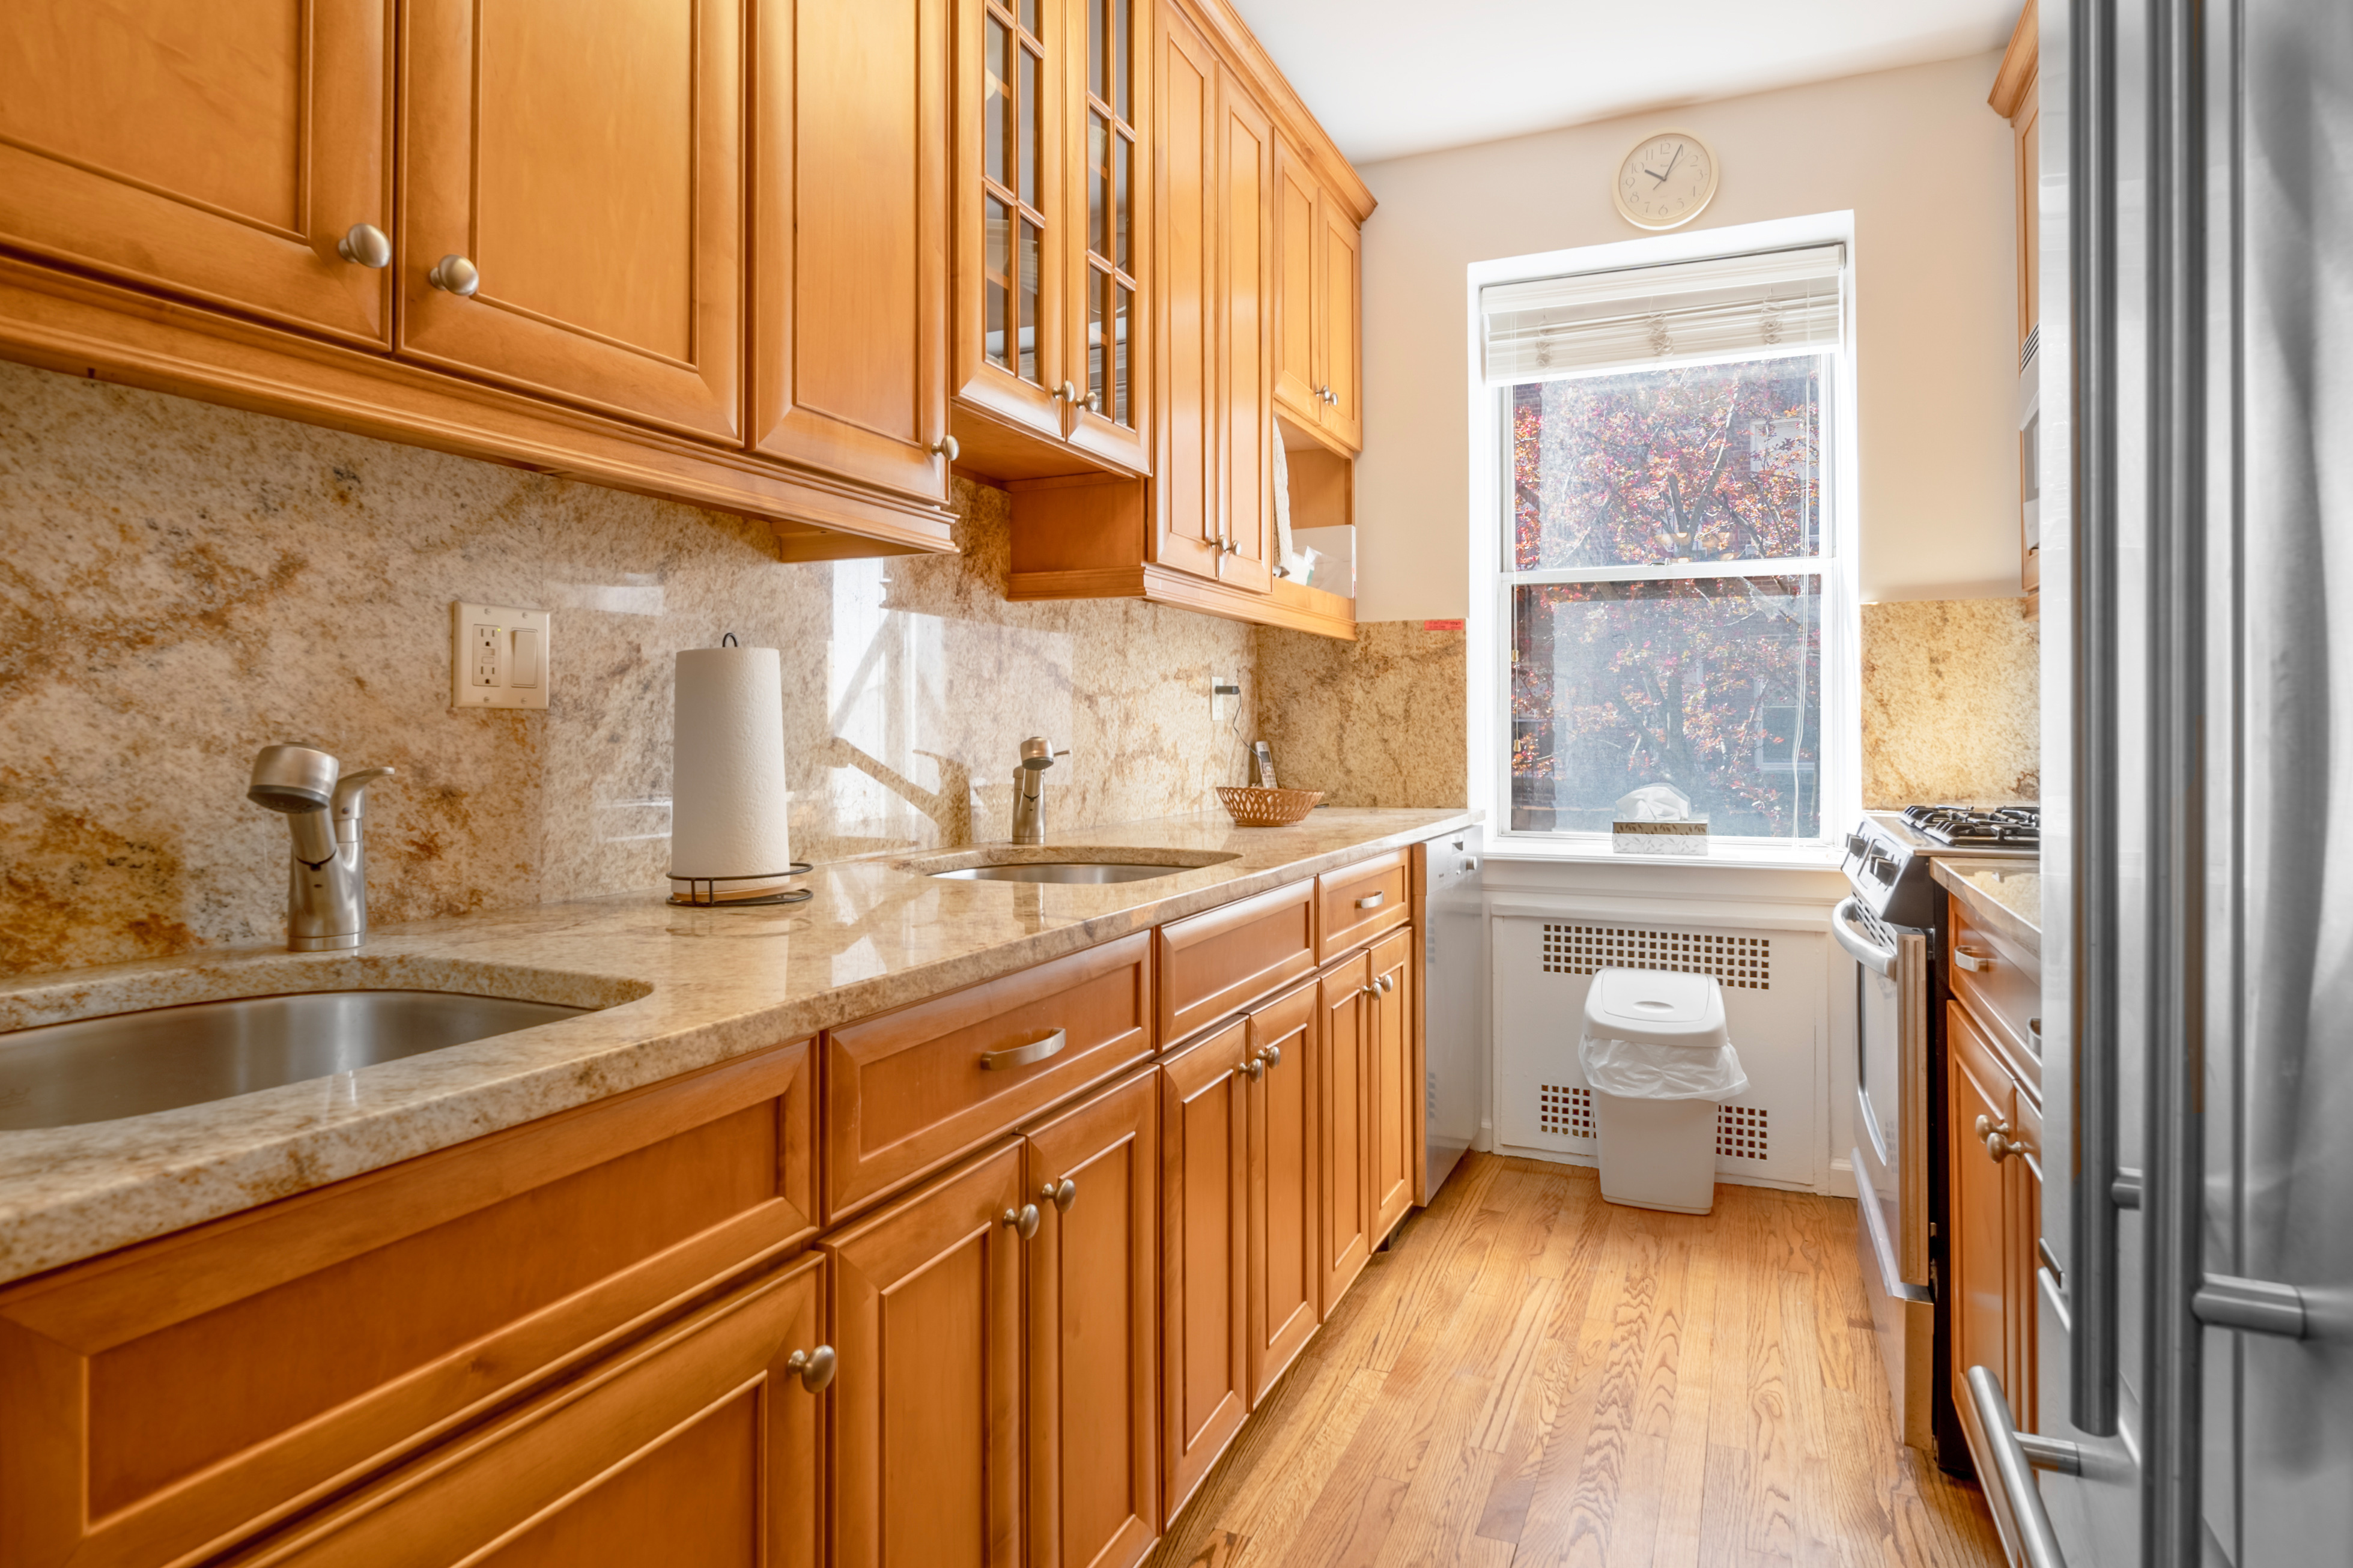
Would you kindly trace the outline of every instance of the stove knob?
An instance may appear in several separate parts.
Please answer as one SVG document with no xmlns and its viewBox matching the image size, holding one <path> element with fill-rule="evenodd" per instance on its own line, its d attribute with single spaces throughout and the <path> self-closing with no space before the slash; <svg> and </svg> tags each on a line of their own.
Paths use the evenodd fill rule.
<svg viewBox="0 0 2353 1568">
<path fill-rule="evenodd" d="M 1870 841 L 1861 834 L 1852 832 L 1845 837 L 1845 847 L 1848 855 L 1859 858 L 1865 858 L 1870 848 Z"/>
<path fill-rule="evenodd" d="M 1893 857 L 1883 850 L 1874 849 L 1870 858 L 1869 869 L 1875 878 L 1883 883 L 1892 883 L 1895 874 L 1895 862 Z"/>
</svg>

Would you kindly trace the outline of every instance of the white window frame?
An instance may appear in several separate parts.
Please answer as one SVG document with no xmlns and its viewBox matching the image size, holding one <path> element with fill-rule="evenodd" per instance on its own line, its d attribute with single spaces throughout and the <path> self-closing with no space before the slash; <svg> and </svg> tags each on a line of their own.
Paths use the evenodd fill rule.
<svg viewBox="0 0 2353 1568">
<path fill-rule="evenodd" d="M 1856 279 L 1859 264 L 1851 210 L 1471 263 L 1466 269 L 1464 339 L 1468 371 L 1468 494 L 1469 604 L 1465 627 L 1469 802 L 1486 813 L 1491 857 L 1614 861 L 1665 868 L 1676 865 L 1836 866 L 1841 835 L 1861 812 L 1858 384 Z M 1506 574 L 1504 498 L 1509 493 L 1502 389 L 1485 384 L 1480 295 L 1485 287 L 1599 270 L 1647 266 L 1834 242 L 1847 247 L 1841 286 L 1841 342 L 1833 355 L 1828 432 L 1831 451 L 1822 522 L 1820 819 L 1818 841 L 1712 838 L 1706 860 L 1638 859 L 1616 853 L 1607 835 L 1511 831 L 1509 679 L 1511 574 Z M 1636 567 L 1583 570 L 1548 574 L 1581 581 L 1689 574 Z M 1732 575 L 1775 575 L 1776 562 L 1726 563 Z"/>
</svg>

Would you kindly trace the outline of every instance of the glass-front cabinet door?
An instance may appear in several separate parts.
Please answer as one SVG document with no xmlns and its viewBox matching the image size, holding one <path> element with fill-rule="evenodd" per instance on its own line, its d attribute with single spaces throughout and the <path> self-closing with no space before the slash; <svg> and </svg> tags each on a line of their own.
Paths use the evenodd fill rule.
<svg viewBox="0 0 2353 1568">
<path fill-rule="evenodd" d="M 1057 194 L 1063 179 L 1061 0 L 965 0 L 960 5 L 955 383 L 958 405 L 1044 437 L 1060 438 L 1067 383 L 1061 339 L 1068 313 L 1060 308 L 1066 249 Z M 986 469 L 993 439 L 984 431 L 972 459 Z"/>
<path fill-rule="evenodd" d="M 1083 222 L 1071 226 L 1071 275 L 1079 284 L 1070 310 L 1071 340 L 1078 345 L 1078 396 L 1070 439 L 1092 455 L 1139 473 L 1146 469 L 1144 283 L 1146 194 L 1151 187 L 1149 149 L 1140 132 L 1147 120 L 1150 0 L 1069 0 L 1074 14 L 1071 101 L 1078 110 L 1073 129 L 1083 204 Z"/>
<path fill-rule="evenodd" d="M 1136 8 L 1150 0 L 960 0 L 959 20 L 954 426 L 963 466 L 999 478 L 1043 477 L 1104 466 L 1144 472 L 1139 172 L 1148 167 L 1140 132 L 1146 74 L 1137 69 Z"/>
</svg>

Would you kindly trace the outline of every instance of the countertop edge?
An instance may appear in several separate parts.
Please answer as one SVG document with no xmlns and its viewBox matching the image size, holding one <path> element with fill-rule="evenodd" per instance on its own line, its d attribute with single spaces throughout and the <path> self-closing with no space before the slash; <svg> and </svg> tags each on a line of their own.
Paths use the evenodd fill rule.
<svg viewBox="0 0 2353 1568">
<path fill-rule="evenodd" d="M 1965 903 L 1974 917 L 1989 928 L 2024 947 L 2039 960 L 2042 956 L 2040 928 L 1967 879 L 1970 871 L 1996 870 L 2016 873 L 2021 869 L 2015 862 L 1993 859 L 1939 858 L 1931 863 L 1931 878 Z"/>
<path fill-rule="evenodd" d="M 0 1287 L 722 1063 L 857 1019 L 877 1016 L 1470 826 L 1482 814 L 1465 809 L 1202 887 L 871 975 L 781 1004 L 592 1047 L 565 1059 L 486 1075 L 479 1059 L 411 1058 L 368 1071 L 405 1067 L 420 1078 L 440 1069 L 449 1084 L 370 1114 L 310 1121 L 291 1110 L 289 1124 L 234 1151 L 195 1149 L 107 1177 L 88 1158 L 59 1163 L 69 1191 L 51 1202 L 11 1194 L 0 1180 Z M 499 936 L 455 920 L 385 929 L 371 945 L 373 960 L 498 963 Z M 0 994 L 88 988 L 107 974 L 207 968 L 232 984 L 240 970 L 278 964 L 290 956 L 275 949 L 213 952 L 180 959 L 23 978 Z M 40 1157 L 43 1142 L 62 1145 L 81 1128 L 0 1132 L 0 1156 Z M 139 1119 L 149 1134 L 187 1128 L 226 1101 Z M 608 910 L 620 900 L 602 899 L 534 911 L 559 922 L 566 908 Z M 619 980 L 624 968 L 573 964 L 588 980 Z M 625 1023 L 628 1001 L 605 1009 L 607 1021 Z M 290 1103 L 305 1084 L 264 1092 Z"/>
</svg>

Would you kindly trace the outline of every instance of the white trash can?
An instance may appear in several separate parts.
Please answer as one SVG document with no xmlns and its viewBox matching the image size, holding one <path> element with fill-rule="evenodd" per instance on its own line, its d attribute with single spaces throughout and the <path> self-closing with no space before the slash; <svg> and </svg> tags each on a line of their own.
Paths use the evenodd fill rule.
<svg viewBox="0 0 2353 1568">
<path fill-rule="evenodd" d="M 1713 975 L 1604 968 L 1594 975 L 1587 1001 L 1578 1058 L 1588 1084 L 1594 1091 L 1601 1194 L 1609 1203 L 1689 1214 L 1707 1214 L 1713 1207 L 1717 1104 L 1745 1092 L 1748 1083 L 1728 1038 L 1720 984 Z"/>
</svg>

